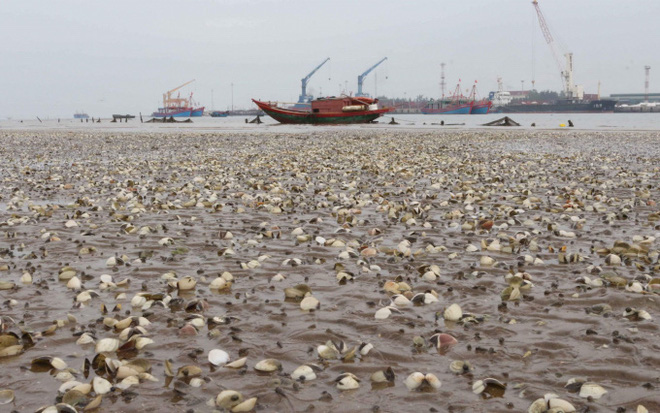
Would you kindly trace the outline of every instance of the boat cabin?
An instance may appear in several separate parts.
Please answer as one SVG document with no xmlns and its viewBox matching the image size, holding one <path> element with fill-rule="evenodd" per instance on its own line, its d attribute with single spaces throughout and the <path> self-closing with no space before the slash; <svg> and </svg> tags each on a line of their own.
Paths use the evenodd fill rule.
<svg viewBox="0 0 660 413">
<path fill-rule="evenodd" d="M 359 97 L 353 97 L 346 96 L 340 97 L 317 98 L 311 102 L 311 109 L 312 113 L 330 113 L 345 112 L 360 111 L 373 110 L 377 109 L 377 99 Z"/>
</svg>

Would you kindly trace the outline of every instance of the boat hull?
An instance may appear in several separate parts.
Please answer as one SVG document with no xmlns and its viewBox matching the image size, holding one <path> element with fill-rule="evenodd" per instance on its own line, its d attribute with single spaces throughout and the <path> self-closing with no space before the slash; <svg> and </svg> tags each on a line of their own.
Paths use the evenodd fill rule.
<svg viewBox="0 0 660 413">
<path fill-rule="evenodd" d="M 568 102 L 561 102 L 546 104 L 519 104 L 502 106 L 497 109 L 502 113 L 610 113 L 614 112 L 614 108 L 616 101 L 612 100 L 596 100 L 576 103 Z"/>
<path fill-rule="evenodd" d="M 268 115 L 279 122 L 285 124 L 345 124 L 368 123 L 376 119 L 386 113 L 392 110 L 391 108 L 350 112 L 314 113 L 307 111 L 280 108 L 272 106 L 265 102 L 257 101 L 253 99 L 253 102 Z"/>
<path fill-rule="evenodd" d="M 196 108 L 191 111 L 191 117 L 199 117 L 203 116 L 203 115 L 205 108 L 206 107 L 202 107 L 200 108 Z"/>
<path fill-rule="evenodd" d="M 489 111 L 492 105 L 492 103 L 489 102 L 485 103 L 473 104 L 471 109 L 470 114 L 488 114 Z"/>
<path fill-rule="evenodd" d="M 229 112 L 212 111 L 210 114 L 211 117 L 227 117 L 229 116 Z"/>
<path fill-rule="evenodd" d="M 191 109 L 187 108 L 184 109 L 176 110 L 160 111 L 152 113 L 152 117 L 161 118 L 168 117 L 166 118 L 173 117 L 191 117 Z"/>
<path fill-rule="evenodd" d="M 426 114 L 470 114 L 471 108 L 469 104 L 463 105 L 456 105 L 439 108 L 431 108 L 427 107 L 421 109 L 421 113 Z"/>
</svg>

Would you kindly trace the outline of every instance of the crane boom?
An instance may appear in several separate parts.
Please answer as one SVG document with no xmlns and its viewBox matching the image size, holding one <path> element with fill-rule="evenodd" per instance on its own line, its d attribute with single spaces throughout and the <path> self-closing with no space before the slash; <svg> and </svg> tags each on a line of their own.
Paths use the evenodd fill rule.
<svg viewBox="0 0 660 413">
<path fill-rule="evenodd" d="M 532 3 L 534 5 L 539 22 L 540 27 L 547 44 L 549 45 L 555 61 L 560 71 L 563 86 L 566 91 L 565 77 L 564 75 L 565 69 L 560 58 L 555 44 L 554 39 L 550 31 L 544 16 L 540 8 L 537 0 L 533 0 Z"/>
<path fill-rule="evenodd" d="M 362 91 L 363 83 L 365 77 L 378 66 L 388 58 L 386 57 L 385 57 L 369 68 L 364 72 L 360 75 L 358 77 L 358 90 L 356 96 L 360 97 L 361 96 L 365 96 Z"/>
<path fill-rule="evenodd" d="M 298 104 L 299 103 L 304 103 L 310 101 L 312 98 L 312 96 L 307 95 L 306 90 L 308 81 L 326 62 L 330 60 L 329 56 L 320 64 L 310 72 L 307 76 L 302 79 L 301 78 L 302 88 L 302 92 L 299 98 Z"/>
<path fill-rule="evenodd" d="M 180 105 L 180 101 L 183 99 L 174 99 L 171 97 L 172 93 L 195 81 L 195 79 L 192 79 L 192 80 L 185 83 L 171 90 L 170 90 L 163 94 L 163 106 L 166 107 L 171 106 L 171 104 Z M 178 102 L 173 102 L 176 100 Z"/>
</svg>

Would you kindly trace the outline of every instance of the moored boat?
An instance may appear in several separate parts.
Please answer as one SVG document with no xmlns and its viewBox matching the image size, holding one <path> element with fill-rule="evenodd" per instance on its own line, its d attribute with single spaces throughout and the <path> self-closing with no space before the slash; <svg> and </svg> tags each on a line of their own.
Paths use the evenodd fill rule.
<svg viewBox="0 0 660 413">
<path fill-rule="evenodd" d="M 159 108 L 158 111 L 152 113 L 152 117 L 161 118 L 168 117 L 190 117 L 191 115 L 192 109 L 187 107 L 168 107 L 166 108 Z"/>
<path fill-rule="evenodd" d="M 229 115 L 229 111 L 212 111 L 210 114 L 211 117 L 228 117 Z"/>
<path fill-rule="evenodd" d="M 205 107 L 197 107 L 199 108 L 195 108 L 191 109 L 191 117 L 202 117 L 205 109 Z"/>
<path fill-rule="evenodd" d="M 437 101 L 439 102 L 431 102 L 425 107 L 421 109 L 421 113 L 426 114 L 470 114 L 471 109 L 471 105 L 468 103 L 456 103 Z"/>
<path fill-rule="evenodd" d="M 311 102 L 311 110 L 304 110 L 290 109 L 282 107 L 276 102 L 264 102 L 253 99 L 253 102 L 262 110 L 271 117 L 281 123 L 296 124 L 339 124 L 368 123 L 388 112 L 394 110 L 394 108 L 379 108 L 377 99 L 361 97 L 342 96 L 338 97 L 317 98 Z"/>
<path fill-rule="evenodd" d="M 492 102 L 491 102 L 487 100 L 484 100 L 480 101 L 476 101 L 472 103 L 470 114 L 488 114 L 489 111 L 492 106 Z"/>
</svg>

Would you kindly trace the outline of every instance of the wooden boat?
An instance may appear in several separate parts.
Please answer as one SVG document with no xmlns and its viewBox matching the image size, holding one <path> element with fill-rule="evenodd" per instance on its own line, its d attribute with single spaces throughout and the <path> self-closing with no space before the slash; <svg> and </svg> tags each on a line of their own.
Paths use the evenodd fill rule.
<svg viewBox="0 0 660 413">
<path fill-rule="evenodd" d="M 394 110 L 394 108 L 378 108 L 378 100 L 370 98 L 362 97 L 340 96 L 342 97 L 333 97 L 319 98 L 311 102 L 311 106 L 309 110 L 305 110 L 291 109 L 282 107 L 276 102 L 264 102 L 253 99 L 253 102 L 263 111 L 274 119 L 281 123 L 294 124 L 341 124 L 368 123 L 388 112 Z"/>
</svg>

